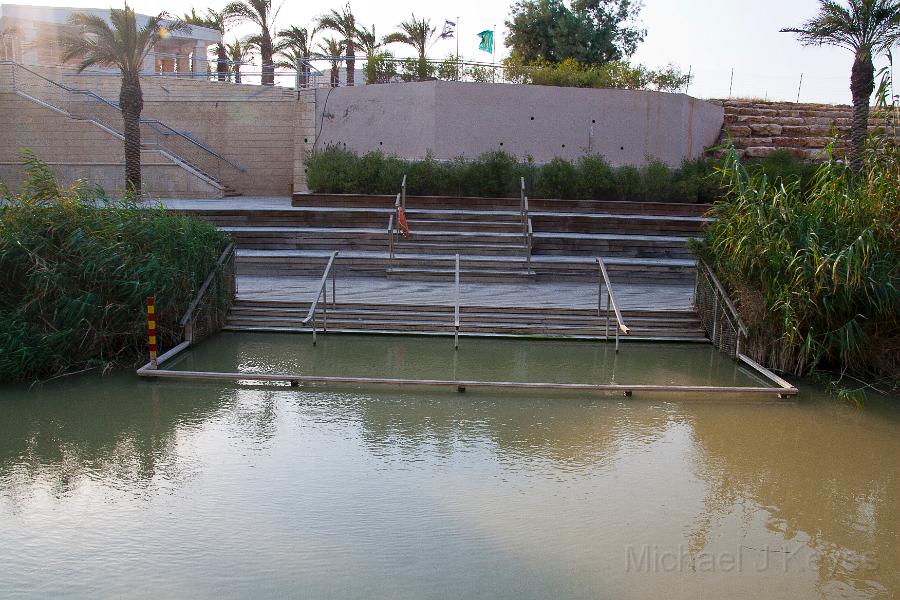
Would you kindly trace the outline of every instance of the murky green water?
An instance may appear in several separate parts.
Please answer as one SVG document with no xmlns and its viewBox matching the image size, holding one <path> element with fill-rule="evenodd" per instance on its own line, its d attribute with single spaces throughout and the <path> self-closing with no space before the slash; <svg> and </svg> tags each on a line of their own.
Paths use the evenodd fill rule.
<svg viewBox="0 0 900 600">
<path fill-rule="evenodd" d="M 800 402 L 699 402 L 503 394 L 304 389 L 143 380 L 125 373 L 109 377 L 84 377 L 35 387 L 0 388 L 0 597 L 605 598 L 889 598 L 900 593 L 900 410 L 874 402 L 859 412 L 804 386 Z M 723 384 L 755 379 L 699 346 L 626 346 L 612 366 L 609 354 L 591 344 L 466 341 L 455 363 L 445 340 L 333 337 L 313 351 L 302 337 L 225 335 L 199 346 L 177 368 L 303 369 L 313 374 L 442 375 L 476 378 L 505 373 L 508 379 L 602 380 Z"/>
</svg>

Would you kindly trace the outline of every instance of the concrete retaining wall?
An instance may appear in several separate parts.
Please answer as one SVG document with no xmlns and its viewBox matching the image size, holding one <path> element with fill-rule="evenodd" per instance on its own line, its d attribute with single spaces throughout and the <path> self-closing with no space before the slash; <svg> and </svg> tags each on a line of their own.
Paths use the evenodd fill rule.
<svg viewBox="0 0 900 600">
<path fill-rule="evenodd" d="M 719 138 L 724 112 L 723 107 L 679 94 L 618 90 L 605 90 L 432 81 L 317 90 L 316 105 L 318 136 L 316 148 L 338 143 L 359 152 L 378 150 L 405 158 L 423 158 L 428 150 L 438 159 L 451 159 L 460 156 L 472 157 L 498 148 L 520 157 L 530 156 L 540 163 L 559 157 L 571 160 L 592 152 L 602 154 L 614 165 L 642 165 L 650 156 L 675 167 L 687 158 L 696 158 Z"/>
</svg>

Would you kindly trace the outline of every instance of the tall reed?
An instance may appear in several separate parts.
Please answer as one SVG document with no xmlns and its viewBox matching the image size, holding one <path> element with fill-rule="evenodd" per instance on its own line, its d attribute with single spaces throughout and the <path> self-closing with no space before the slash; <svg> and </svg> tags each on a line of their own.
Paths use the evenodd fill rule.
<svg viewBox="0 0 900 600">
<path fill-rule="evenodd" d="M 210 224 L 129 201 L 114 201 L 80 183 L 71 188 L 60 188 L 49 169 L 32 155 L 26 154 L 26 179 L 18 191 L 0 190 L 7 199 L 0 208 L 0 381 L 36 379 L 87 368 L 131 364 L 143 357 L 146 351 L 146 296 L 155 295 L 159 317 L 158 331 L 163 350 L 180 340 L 176 323 L 229 240 Z M 216 286 L 221 292 L 216 301 L 226 305 L 225 286 Z"/>
<path fill-rule="evenodd" d="M 796 178 L 771 178 L 760 172 L 748 172 L 732 149 L 719 169 L 728 191 L 726 200 L 715 204 L 711 215 L 714 219 L 697 248 L 734 293 L 741 312 L 751 330 L 750 352 L 759 360 L 782 371 L 803 374 L 818 369 L 837 369 L 897 377 L 900 366 L 900 194 L 900 162 L 896 148 L 873 141 L 863 177 L 854 176 L 846 165 L 832 159 L 821 165 L 804 189 Z"/>
</svg>

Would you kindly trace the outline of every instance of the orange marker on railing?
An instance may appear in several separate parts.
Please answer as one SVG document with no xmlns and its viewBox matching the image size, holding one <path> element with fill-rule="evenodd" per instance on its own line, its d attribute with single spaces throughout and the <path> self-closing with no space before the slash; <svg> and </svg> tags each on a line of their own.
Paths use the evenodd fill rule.
<svg viewBox="0 0 900 600">
<path fill-rule="evenodd" d="M 157 347 L 156 324 L 155 305 L 153 296 L 149 296 L 147 299 L 147 320 L 148 342 L 150 357 L 150 363 L 153 368 L 157 368 Z"/>
</svg>

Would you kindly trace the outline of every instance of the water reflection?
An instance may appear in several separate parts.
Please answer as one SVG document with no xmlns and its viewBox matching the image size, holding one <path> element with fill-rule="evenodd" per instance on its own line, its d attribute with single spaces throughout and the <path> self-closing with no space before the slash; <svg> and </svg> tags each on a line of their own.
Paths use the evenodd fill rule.
<svg viewBox="0 0 900 600">
<path fill-rule="evenodd" d="M 765 528 L 785 541 L 778 548 L 801 554 L 804 546 L 811 550 L 809 558 L 817 571 L 817 588 L 825 596 L 879 597 L 900 588 L 900 570 L 897 508 L 900 504 L 900 423 L 894 410 L 885 414 L 877 408 L 861 413 L 828 401 L 811 401 L 808 397 L 805 403 L 765 407 L 733 406 L 725 410 L 691 411 L 690 421 L 698 452 L 696 473 L 708 486 L 703 508 L 690 532 L 691 547 L 696 552 L 709 545 L 714 529 L 736 511 L 743 514 L 741 535 L 746 536 L 755 516 L 762 518 Z"/>
<path fill-rule="evenodd" d="M 0 388 L 0 536 L 11 545 L 30 543 L 27 550 L 0 559 L 0 589 L 30 589 L 42 560 L 54 567 L 101 555 L 155 595 L 177 595 L 180 589 L 213 596 L 218 581 L 232 581 L 225 595 L 289 596 L 302 589 L 310 597 L 441 597 L 437 590 L 461 597 L 725 597 L 889 597 L 900 589 L 899 530 L 900 419 L 895 409 L 852 411 L 816 395 L 798 403 L 692 403 L 509 394 L 307 389 L 141 381 L 127 374 L 106 378 L 88 377 L 34 389 Z M 684 570 L 629 572 L 626 557 L 629 548 L 675 551 L 684 546 L 689 557 Z M 748 558 L 742 573 L 704 570 L 702 556 L 744 552 Z M 420 366 L 410 347 L 384 348 L 374 368 Z M 86 591 L 98 583 L 89 564 L 81 572 L 47 580 L 46 596 L 78 580 Z M 249 361 L 263 349 L 222 348 L 226 360 Z M 92 540 L 82 546 L 67 544 L 60 532 Z M 756 572 L 761 553 L 769 553 L 771 568 Z M 791 552 L 789 565 L 772 559 L 776 551 Z M 111 587 L 108 595 L 127 595 L 127 589 Z M 582 373 L 604 374 L 587 362 Z M 108 555 L 109 547 L 134 560 Z M 530 354 L 513 359 L 538 363 Z"/>
</svg>

